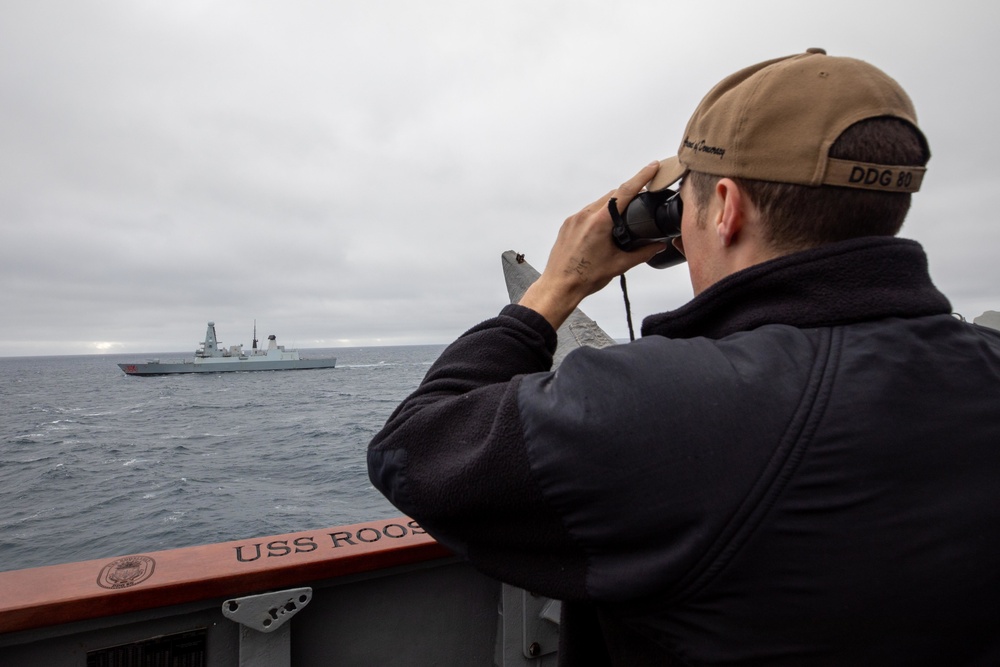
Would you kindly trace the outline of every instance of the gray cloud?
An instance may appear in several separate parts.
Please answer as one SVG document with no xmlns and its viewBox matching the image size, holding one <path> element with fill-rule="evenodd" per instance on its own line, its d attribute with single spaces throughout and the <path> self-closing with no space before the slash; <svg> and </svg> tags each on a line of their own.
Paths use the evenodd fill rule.
<svg viewBox="0 0 1000 667">
<path fill-rule="evenodd" d="M 688 115 L 711 84 L 743 65 L 816 46 L 869 60 L 896 77 L 913 96 L 934 153 L 924 191 L 918 194 L 904 233 L 928 247 L 934 279 L 968 318 L 1000 306 L 1000 265 L 993 260 L 1000 230 L 987 203 L 998 169 L 993 158 L 1000 132 L 991 116 L 999 95 L 986 77 L 1000 57 L 993 30 L 999 9 L 982 1 L 913 10 L 911 3 L 840 2 L 824 9 L 793 2 L 670 5 L 657 2 L 509 2 L 491 6 L 463 2 L 280 3 L 41 0 L 0 6 L 0 350 L 6 355 L 192 350 L 210 318 L 226 342 L 248 342 L 252 321 L 299 347 L 444 342 L 497 310 L 506 298 L 498 256 L 507 248 L 521 251 L 541 270 L 560 222 L 650 161 L 674 153 Z M 681 305 L 691 295 L 684 268 L 658 272 L 640 266 L 628 276 L 635 317 Z M 615 337 L 627 336 L 621 296 L 614 285 L 585 302 L 584 309 Z"/>
</svg>

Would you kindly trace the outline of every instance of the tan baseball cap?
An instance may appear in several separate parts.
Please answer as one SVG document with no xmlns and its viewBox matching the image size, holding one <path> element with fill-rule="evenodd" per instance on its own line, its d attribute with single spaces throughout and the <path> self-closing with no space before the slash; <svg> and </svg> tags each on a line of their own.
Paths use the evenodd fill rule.
<svg viewBox="0 0 1000 667">
<path fill-rule="evenodd" d="M 893 192 L 917 192 L 926 171 L 924 167 L 883 165 L 828 158 L 829 149 L 842 132 L 857 121 L 887 115 L 908 121 L 916 128 L 916 114 L 910 99 L 897 82 L 875 67 L 858 59 L 828 56 L 824 50 L 813 48 L 802 54 L 766 61 L 736 72 L 717 84 L 703 99 L 689 121 L 677 155 L 662 161 L 657 175 L 647 188 L 654 192 L 676 183 L 688 170 L 716 175 L 813 186 L 828 185 Z"/>
</svg>

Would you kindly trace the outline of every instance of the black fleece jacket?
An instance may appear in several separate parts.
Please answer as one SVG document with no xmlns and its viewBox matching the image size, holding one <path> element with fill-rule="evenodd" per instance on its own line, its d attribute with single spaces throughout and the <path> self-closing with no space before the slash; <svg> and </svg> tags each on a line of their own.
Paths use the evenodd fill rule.
<svg viewBox="0 0 1000 667">
<path fill-rule="evenodd" d="M 568 602 L 561 663 L 570 664 L 596 643 L 577 629 L 601 624 L 610 663 L 657 664 L 1000 664 L 1000 468 L 1000 334 L 952 318 L 948 301 L 931 283 L 922 249 L 914 241 L 871 237 L 829 245 L 754 266 L 718 282 L 679 310 L 646 318 L 641 340 L 625 345 L 575 351 L 549 373 L 556 334 L 539 314 L 515 305 L 469 331 L 443 353 L 416 391 L 399 406 L 369 448 L 370 479 L 397 507 L 420 522 L 434 537 L 498 579 Z"/>
</svg>

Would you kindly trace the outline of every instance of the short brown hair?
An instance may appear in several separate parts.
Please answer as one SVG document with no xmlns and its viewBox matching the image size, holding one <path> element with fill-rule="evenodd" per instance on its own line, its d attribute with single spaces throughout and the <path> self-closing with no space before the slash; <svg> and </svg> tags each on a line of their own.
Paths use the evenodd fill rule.
<svg viewBox="0 0 1000 667">
<path fill-rule="evenodd" d="M 911 204 L 911 195 L 907 193 L 872 191 L 825 185 L 819 187 L 739 178 L 732 178 L 761 213 L 765 224 L 767 242 L 781 251 L 792 251 L 862 236 L 892 236 L 899 232 Z M 925 166 L 931 155 L 922 134 L 907 121 L 891 117 L 878 117 L 863 120 L 847 128 L 830 147 L 829 156 L 833 158 L 897 166 Z M 716 182 L 722 177 L 692 171 L 687 175 L 700 208 L 704 209 Z"/>
</svg>

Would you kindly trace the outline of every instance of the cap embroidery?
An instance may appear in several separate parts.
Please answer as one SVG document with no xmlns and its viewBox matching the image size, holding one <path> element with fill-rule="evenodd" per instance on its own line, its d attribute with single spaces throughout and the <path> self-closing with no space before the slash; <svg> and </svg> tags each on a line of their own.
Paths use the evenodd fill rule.
<svg viewBox="0 0 1000 667">
<path fill-rule="evenodd" d="M 726 150 L 725 148 L 707 145 L 705 140 L 703 139 L 696 143 L 692 142 L 687 138 L 685 138 L 683 143 L 684 147 L 692 150 L 696 152 L 700 152 L 719 156 L 720 160 L 724 157 Z"/>
</svg>

